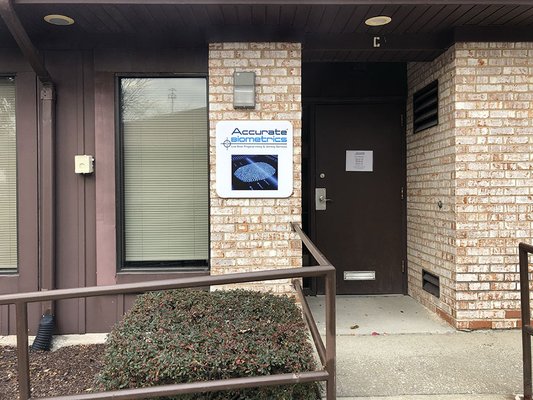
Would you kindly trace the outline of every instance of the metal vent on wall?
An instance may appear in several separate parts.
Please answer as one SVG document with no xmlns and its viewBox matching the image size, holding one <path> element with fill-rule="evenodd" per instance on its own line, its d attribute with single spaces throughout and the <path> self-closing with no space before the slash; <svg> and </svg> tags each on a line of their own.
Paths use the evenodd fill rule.
<svg viewBox="0 0 533 400">
<path fill-rule="evenodd" d="M 436 80 L 414 94 L 413 99 L 413 125 L 414 133 L 416 133 L 434 126 L 438 125 L 438 80 Z"/>
<path fill-rule="evenodd" d="M 440 286 L 439 277 L 426 271 L 427 270 L 422 270 L 422 277 L 423 289 L 427 292 L 437 297 L 438 299 L 440 296 Z"/>
</svg>

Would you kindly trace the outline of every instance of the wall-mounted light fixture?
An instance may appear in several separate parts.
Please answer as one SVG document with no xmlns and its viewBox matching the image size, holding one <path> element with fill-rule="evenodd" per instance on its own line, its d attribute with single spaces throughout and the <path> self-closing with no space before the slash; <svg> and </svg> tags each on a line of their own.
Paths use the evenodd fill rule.
<svg viewBox="0 0 533 400">
<path fill-rule="evenodd" d="M 234 108 L 255 108 L 255 72 L 234 72 L 234 100 L 233 102 Z"/>
</svg>

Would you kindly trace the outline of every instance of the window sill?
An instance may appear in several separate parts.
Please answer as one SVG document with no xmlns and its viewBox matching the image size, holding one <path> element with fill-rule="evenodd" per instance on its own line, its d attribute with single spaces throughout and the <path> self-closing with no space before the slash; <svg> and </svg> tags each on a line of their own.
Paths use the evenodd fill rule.
<svg viewBox="0 0 533 400">
<path fill-rule="evenodd" d="M 116 284 L 130 283 L 134 283 L 150 281 L 172 279 L 200 276 L 210 276 L 210 271 L 206 268 L 201 268 L 197 269 L 182 270 L 178 269 L 166 270 L 145 270 L 124 270 L 116 274 Z"/>
</svg>

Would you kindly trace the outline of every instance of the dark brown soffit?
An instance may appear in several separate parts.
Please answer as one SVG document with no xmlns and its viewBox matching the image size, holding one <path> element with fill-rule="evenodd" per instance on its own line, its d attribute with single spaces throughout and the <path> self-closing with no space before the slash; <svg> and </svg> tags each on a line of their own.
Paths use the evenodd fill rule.
<svg viewBox="0 0 533 400">
<path fill-rule="evenodd" d="M 34 70 L 36 74 L 43 83 L 52 83 L 52 79 L 45 66 L 43 60 L 38 51 L 31 41 L 28 35 L 16 13 L 10 0 L 0 0 L 0 16 L 18 45 L 21 51 Z"/>
<path fill-rule="evenodd" d="M 255 4 L 264 5 L 351 5 L 424 5 L 428 6 L 433 5 L 533 5 L 533 0 L 501 0 L 497 1 L 491 0 L 12 0 L 16 4 L 113 4 L 117 5 L 124 4 L 150 4 L 201 5 L 217 4 L 220 5 L 251 5 Z"/>
</svg>

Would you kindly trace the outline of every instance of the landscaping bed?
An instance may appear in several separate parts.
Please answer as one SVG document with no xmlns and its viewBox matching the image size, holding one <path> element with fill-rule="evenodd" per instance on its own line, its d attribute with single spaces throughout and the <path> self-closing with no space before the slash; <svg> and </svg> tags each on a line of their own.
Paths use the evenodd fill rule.
<svg viewBox="0 0 533 400">
<path fill-rule="evenodd" d="M 57 396 L 70 394 L 89 393 L 95 390 L 96 376 L 102 368 L 102 358 L 104 350 L 104 344 L 82 345 L 64 347 L 52 352 L 30 351 L 30 367 L 32 396 L 37 397 Z M 15 347 L 0 346 L 0 400 L 14 400 L 18 398 L 17 354 Z"/>
<path fill-rule="evenodd" d="M 85 345 L 65 347 L 53 352 L 30 352 L 30 367 L 33 397 L 53 396 L 177 383 L 310 371 L 316 369 L 313 352 L 300 311 L 292 298 L 242 290 L 210 292 L 183 290 L 148 293 L 139 297 L 132 308 L 110 333 L 106 345 Z M 307 400 L 321 399 L 318 383 L 299 384 L 237 390 L 206 394 L 175 396 L 172 399 Z M 0 346 L 0 400 L 11 400 L 17 398 L 16 348 Z"/>
</svg>

